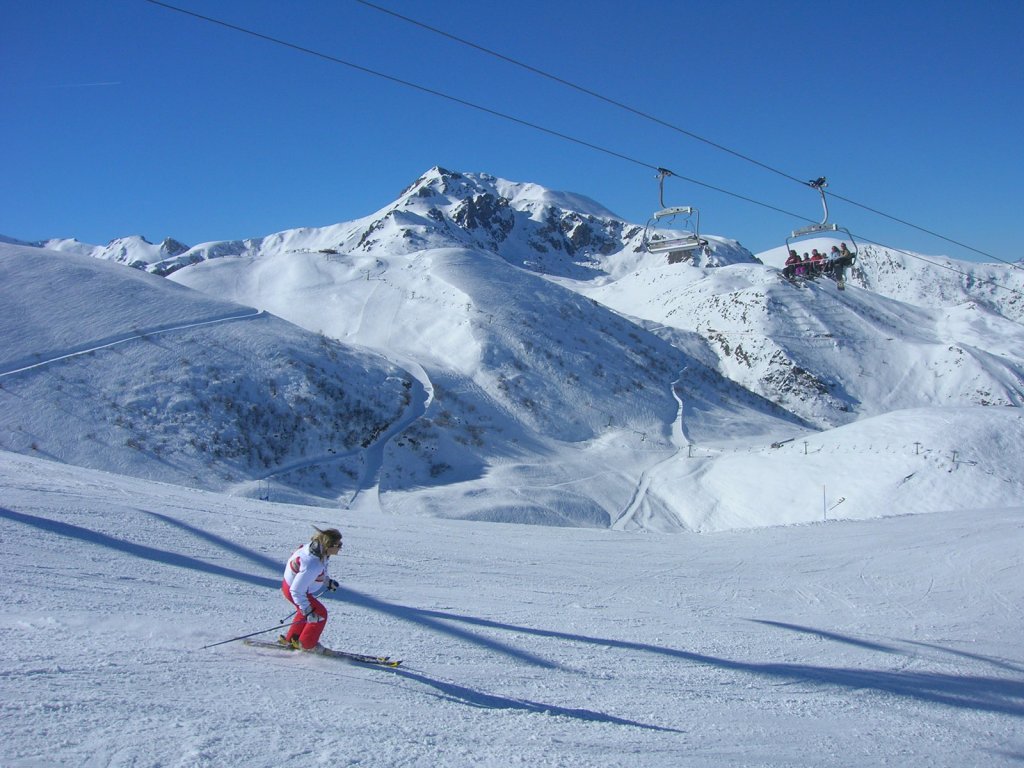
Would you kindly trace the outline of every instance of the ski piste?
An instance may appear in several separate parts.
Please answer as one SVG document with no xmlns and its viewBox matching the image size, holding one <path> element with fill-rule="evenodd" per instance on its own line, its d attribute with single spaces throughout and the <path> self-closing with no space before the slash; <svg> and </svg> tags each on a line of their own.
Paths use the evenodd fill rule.
<svg viewBox="0 0 1024 768">
<path fill-rule="evenodd" d="M 377 656 L 355 653 L 325 648 L 312 655 L 336 658 L 363 664 L 390 667 L 398 667 L 403 661 L 393 659 L 387 656 Z M 297 649 L 275 642 L 261 641 L 246 639 L 242 642 L 249 646 L 261 648 L 269 648 L 287 652 L 293 652 Z"/>
</svg>

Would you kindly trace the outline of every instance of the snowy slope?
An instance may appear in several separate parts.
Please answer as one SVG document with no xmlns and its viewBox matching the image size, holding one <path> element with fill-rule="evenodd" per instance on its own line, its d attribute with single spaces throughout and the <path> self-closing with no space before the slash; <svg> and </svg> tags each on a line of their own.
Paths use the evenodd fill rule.
<svg viewBox="0 0 1024 768">
<path fill-rule="evenodd" d="M 0 623 L 3 766 L 277 766 L 294 764 L 504 768 L 510 765 L 555 765 L 567 768 L 806 767 L 907 765 L 949 768 L 1019 765 L 1024 758 L 1024 667 L 1020 639 L 1023 508 L 962 508 L 934 514 L 704 535 L 640 536 L 623 532 L 491 525 L 291 506 L 186 490 L 0 452 L 0 553 L 9 566 Z M 325 600 L 331 615 L 323 639 L 333 647 L 398 655 L 406 662 L 395 671 L 230 644 L 200 647 L 275 626 L 289 612 L 278 588 L 285 557 L 311 534 L 313 524 L 343 527 L 346 547 L 330 566 L 344 588 Z"/>
<path fill-rule="evenodd" d="M 615 524 L 614 528 L 709 531 L 843 519 L 859 519 L 966 508 L 973 506 L 999 506 L 1024 497 L 1024 480 L 1019 469 L 1019 445 L 1024 445 L 1024 415 L 1019 408 L 947 407 L 896 411 L 816 434 L 806 434 L 784 442 L 694 447 L 687 455 L 679 454 L 648 470 L 641 491 Z"/>
<path fill-rule="evenodd" d="M 609 472 L 648 438 L 667 449 L 678 407 L 670 386 L 685 365 L 685 356 L 658 338 L 600 306 L 486 252 L 461 248 L 436 249 L 371 258 L 285 252 L 260 258 L 209 261 L 174 274 L 176 280 L 243 303 L 256 303 L 291 321 L 353 344 L 374 348 L 418 374 L 432 397 L 427 415 L 387 448 L 382 483 L 385 490 L 416 490 L 422 501 L 421 487 L 481 480 L 489 470 L 512 462 L 539 481 L 548 473 L 552 485 L 563 480 L 564 467 L 546 467 L 551 452 L 564 450 L 574 466 L 596 461 Z M 546 499 L 524 500 L 516 514 L 564 522 L 606 525 L 615 509 L 565 488 Z M 495 517 L 510 514 L 490 496 L 491 480 L 466 492 Z M 625 445 L 591 447 L 590 442 L 605 435 L 628 435 Z M 615 480 L 622 498 L 629 493 L 633 480 L 627 475 Z"/>
<path fill-rule="evenodd" d="M 264 312 L 205 296 L 146 273 L 90 258 L 25 247 L 0 245 L 0 299 L 5 311 L 3 355 L 0 359 L 0 439 L 6 448 L 76 464 L 213 489 L 226 489 L 240 483 L 262 493 L 271 485 L 298 498 L 356 487 L 365 468 L 366 449 L 412 413 L 413 381 L 379 357 L 312 334 Z"/>
<path fill-rule="evenodd" d="M 932 405 L 1021 405 L 1024 401 L 1024 326 L 976 303 L 950 307 L 919 306 L 853 287 L 841 292 L 826 278 L 797 287 L 761 266 L 738 265 L 712 270 L 682 270 L 660 264 L 603 285 L 576 284 L 575 288 L 604 304 L 645 321 L 667 337 L 684 332 L 690 340 L 677 341 L 727 377 L 821 428 L 898 409 Z"/>
<path fill-rule="evenodd" d="M 1014 432 L 1016 410 L 1024 401 L 1024 328 L 1015 318 L 1013 289 L 998 302 L 983 273 L 1012 287 L 1017 276 L 988 266 L 957 266 L 971 278 L 959 287 L 909 255 L 898 270 L 865 246 L 845 292 L 827 278 L 796 286 L 782 279 L 769 253 L 757 259 L 730 239 L 707 235 L 710 251 L 679 260 L 644 252 L 641 231 L 588 198 L 494 178 L 434 168 L 418 179 L 393 203 L 362 219 L 321 228 L 296 229 L 250 240 L 202 244 L 161 261 L 139 256 L 137 265 L 215 298 L 266 311 L 317 334 L 318 345 L 350 344 L 334 354 L 347 361 L 361 348 L 389 361 L 392 405 L 371 405 L 370 441 L 351 437 L 338 449 L 338 428 L 303 419 L 304 440 L 277 447 L 278 430 L 231 415 L 241 440 L 229 472 L 200 471 L 165 460 L 183 441 L 148 443 L 156 477 L 220 488 L 229 478 L 239 492 L 267 495 L 284 469 L 296 469 L 282 493 L 309 492 L 328 504 L 469 519 L 572 525 L 714 530 L 760 523 L 745 513 L 744 499 L 758 498 L 765 508 L 764 524 L 816 519 L 816 504 L 794 504 L 805 484 L 819 489 L 833 480 L 831 467 L 817 466 L 809 479 L 802 468 L 775 461 L 769 488 L 731 468 L 731 453 L 763 454 L 772 443 L 819 438 L 822 445 L 846 444 L 848 427 L 881 424 L 887 452 L 916 442 L 945 452 L 956 450 L 943 426 L 946 412 L 977 415 L 955 418 L 967 453 L 1001 428 Z M 47 343 L 45 356 L 117 334 L 133 336 L 140 321 L 129 311 L 77 341 L 89 304 L 117 305 L 130 288 L 115 288 L 112 300 L 88 290 L 48 320 L 50 299 L 28 274 L 12 277 L 12 292 L 22 291 L 39 316 L 30 326 L 64 335 Z M 892 485 L 872 464 L 843 477 L 841 516 L 886 515 L 869 503 L 854 505 L 851 486 L 863 500 Z M 958 494 L 957 477 L 936 468 L 913 509 L 933 512 Z M 183 348 L 138 360 L 137 369 L 175 371 L 190 354 Z M 50 453 L 91 466 L 108 466 L 80 440 Z M 938 408 L 915 435 L 893 435 L 902 413 Z M 247 384 L 229 399 L 256 410 L 266 407 L 267 387 Z M 8 400 L 9 413 L 51 407 L 40 376 L 33 399 Z M 992 483 L 991 504 L 1010 503 L 1019 497 L 1016 483 Z M 40 341 L 14 327 L 26 361 L 40 355 Z M 4 447 L 37 452 L 40 443 L 15 430 Z M 159 426 L 159 409 L 149 408 L 145 431 L 181 431 L 178 420 Z M 323 384 L 308 405 L 342 413 Z M 723 494 L 714 467 L 724 474 L 740 508 L 717 501 Z M 330 361 L 340 392 L 354 374 Z M 137 426 L 127 445 L 133 451 L 142 443 Z M 251 376 L 272 379 L 274 362 Z M 179 414 L 204 401 L 188 396 Z M 142 255 L 147 244 L 126 240 Z M 357 389 L 372 380 L 356 374 Z M 119 389 L 117 380 L 96 389 Z M 135 281 L 149 277 L 126 269 Z"/>
</svg>

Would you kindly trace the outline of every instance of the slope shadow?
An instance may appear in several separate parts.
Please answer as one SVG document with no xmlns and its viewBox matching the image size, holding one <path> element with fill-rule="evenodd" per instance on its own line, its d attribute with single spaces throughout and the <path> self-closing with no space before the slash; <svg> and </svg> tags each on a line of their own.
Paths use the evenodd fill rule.
<svg viewBox="0 0 1024 768">
<path fill-rule="evenodd" d="M 476 617 L 431 610 L 414 610 L 420 615 L 428 615 L 445 620 L 529 635 L 662 655 L 703 666 L 792 682 L 802 682 L 847 689 L 869 689 L 955 708 L 987 712 L 1024 718 L 1024 680 L 972 675 L 957 675 L 942 673 L 855 669 L 794 664 L 762 664 L 745 662 L 657 645 L 509 625 Z M 897 648 L 870 642 L 837 633 L 774 622 L 763 621 L 758 623 L 814 634 L 826 639 L 876 651 L 902 655 L 907 655 Z M 1007 663 L 990 660 L 989 664 L 1007 669 Z M 952 655 L 959 655 L 955 649 L 938 648 Z"/>
<path fill-rule="evenodd" d="M 523 634 L 655 654 L 710 667 L 792 682 L 802 682 L 847 689 L 868 689 L 926 702 L 960 708 L 1024 717 L 1024 680 L 975 675 L 832 667 L 804 664 L 743 662 L 662 646 L 511 625 L 486 619 L 427 610 L 417 610 L 417 614 Z M 899 655 L 907 655 L 899 649 L 832 632 L 769 621 L 759 621 L 764 624 L 817 635 L 826 639 L 875 651 Z M 961 654 L 953 649 L 937 648 L 953 656 Z M 989 661 L 995 666 L 1007 668 L 1007 662 Z"/>
<path fill-rule="evenodd" d="M 858 639 L 830 632 L 772 620 L 752 619 L 750 621 L 764 625 L 788 630 L 799 633 L 813 635 L 828 640 L 854 646 L 868 650 L 887 653 L 904 655 L 902 651 L 895 647 Z"/>
<path fill-rule="evenodd" d="M 226 567 L 209 563 L 194 557 L 175 553 L 136 543 L 77 525 L 18 512 L 0 506 L 0 518 L 30 526 L 34 528 L 106 548 L 148 561 L 188 569 L 253 585 L 268 588 L 279 594 L 281 578 L 277 573 L 283 571 L 283 564 L 213 534 L 157 513 L 145 512 L 150 516 L 180 528 L 275 572 L 274 577 L 263 577 Z M 323 601 L 337 599 L 359 607 L 385 614 L 404 621 L 409 621 L 436 632 L 477 645 L 525 663 L 545 669 L 562 669 L 560 665 L 513 646 L 459 627 L 447 625 L 417 609 L 387 602 L 345 587 L 340 587 L 335 593 L 322 593 L 317 597 Z"/>
<path fill-rule="evenodd" d="M 77 525 L 18 512 L 0 506 L 0 518 L 24 524 L 34 528 L 103 547 L 135 557 L 175 567 L 179 567 L 233 579 L 257 586 L 279 588 L 280 581 L 209 563 L 194 557 L 175 553 L 122 539 Z"/>
<path fill-rule="evenodd" d="M 644 723 L 584 708 L 570 708 L 482 692 L 465 686 L 432 678 L 420 672 L 400 667 L 386 670 L 395 675 L 435 689 L 440 692 L 440 697 L 452 701 L 483 709 L 506 709 L 523 711 L 551 716 L 567 717 L 582 721 L 622 725 L 663 732 L 685 733 L 678 729 Z"/>
<path fill-rule="evenodd" d="M 791 682 L 803 682 L 845 689 L 868 689 L 925 702 L 958 708 L 990 712 L 1024 718 L 1024 680 L 972 675 L 831 667 L 805 664 L 741 662 L 663 646 L 526 627 L 470 616 L 394 604 L 342 587 L 334 594 L 348 603 L 385 614 L 479 646 L 541 668 L 567 670 L 563 666 L 507 644 L 448 624 L 452 622 L 502 631 L 660 655 L 704 666 Z M 0 506 L 0 518 L 112 549 L 136 557 L 176 567 L 181 567 L 277 590 L 280 583 L 279 578 L 260 577 L 186 556 L 131 542 L 75 525 L 17 512 Z M 895 649 L 831 632 L 764 620 L 759 623 L 817 635 L 832 641 L 856 645 L 887 653 L 902 653 Z M 154 515 L 219 545 L 245 555 L 261 565 L 270 565 L 270 559 L 225 540 L 161 515 Z M 470 702 L 475 695 L 485 702 L 488 696 L 454 686 L 447 692 Z M 431 681 L 439 689 L 450 684 Z M 952 649 L 941 649 L 952 655 L 960 653 Z"/>
</svg>

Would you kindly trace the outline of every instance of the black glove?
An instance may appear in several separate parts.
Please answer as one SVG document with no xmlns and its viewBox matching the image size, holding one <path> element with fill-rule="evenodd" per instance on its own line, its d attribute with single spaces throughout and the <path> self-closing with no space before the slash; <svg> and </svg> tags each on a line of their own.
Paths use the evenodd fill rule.
<svg viewBox="0 0 1024 768">
<path fill-rule="evenodd" d="M 340 585 L 339 582 L 333 579 L 328 579 L 327 585 L 326 587 L 328 591 L 333 591 L 337 590 Z"/>
</svg>

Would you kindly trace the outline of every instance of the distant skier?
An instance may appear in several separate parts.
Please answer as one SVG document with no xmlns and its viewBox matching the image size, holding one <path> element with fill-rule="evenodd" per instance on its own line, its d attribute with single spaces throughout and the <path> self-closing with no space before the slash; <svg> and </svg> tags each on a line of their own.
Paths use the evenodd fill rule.
<svg viewBox="0 0 1024 768">
<path fill-rule="evenodd" d="M 340 584 L 329 576 L 328 561 L 331 556 L 339 553 L 342 547 L 342 534 L 336 529 L 318 530 L 309 543 L 302 546 L 291 555 L 285 568 L 282 589 L 285 598 L 296 607 L 296 615 L 287 633 L 279 637 L 279 642 L 301 650 L 317 652 L 324 650 L 319 640 L 326 625 L 328 613 L 324 605 L 313 596 L 312 592 L 325 588 L 333 592 Z"/>
</svg>

